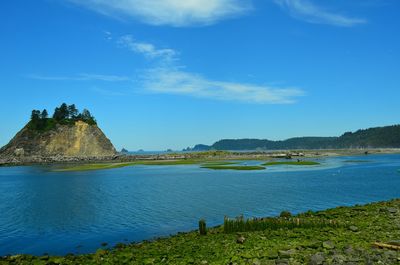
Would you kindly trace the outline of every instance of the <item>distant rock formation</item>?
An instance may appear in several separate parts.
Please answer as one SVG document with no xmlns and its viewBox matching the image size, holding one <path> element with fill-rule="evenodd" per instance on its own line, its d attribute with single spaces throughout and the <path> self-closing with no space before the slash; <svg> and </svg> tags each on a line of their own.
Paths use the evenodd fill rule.
<svg viewBox="0 0 400 265">
<path fill-rule="evenodd" d="M 125 154 L 130 152 L 126 149 L 124 148 L 122 148 L 120 152 L 121 153 Z"/>
</svg>

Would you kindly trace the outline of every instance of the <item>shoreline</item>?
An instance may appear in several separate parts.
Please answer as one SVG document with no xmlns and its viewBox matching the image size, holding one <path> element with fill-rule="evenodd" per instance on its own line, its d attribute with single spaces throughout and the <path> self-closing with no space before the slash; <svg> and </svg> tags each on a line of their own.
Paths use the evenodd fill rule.
<svg viewBox="0 0 400 265">
<path fill-rule="evenodd" d="M 400 149 L 394 148 L 379 148 L 375 149 L 327 149 L 305 150 L 290 150 L 256 151 L 211 151 L 183 153 L 155 154 L 148 155 L 116 154 L 115 156 L 71 157 L 58 155 L 46 157 L 42 156 L 28 157 L 0 157 L 0 167 L 21 166 L 44 165 L 61 165 L 97 163 L 120 163 L 143 162 L 182 161 L 187 160 L 198 160 L 200 163 L 209 161 L 234 160 L 262 160 L 285 159 L 304 159 L 347 156 L 358 156 L 382 154 L 396 154 L 400 153 Z"/>
<path fill-rule="evenodd" d="M 209 228 L 206 235 L 199 235 L 198 231 L 193 231 L 136 243 L 126 244 L 120 244 L 108 249 L 100 248 L 94 253 L 87 254 L 56 256 L 45 255 L 41 256 L 26 255 L 22 254 L 0 257 L 0 264 L 110 264 L 272 264 L 376 264 L 397 264 L 400 260 L 400 252 L 385 247 L 388 242 L 392 246 L 400 245 L 400 199 L 393 199 L 388 201 L 384 201 L 346 207 L 340 207 L 314 212 L 308 211 L 289 218 L 311 222 L 318 220 L 341 225 L 314 228 L 306 227 L 285 227 L 277 229 L 272 228 L 258 231 L 228 233 L 223 231 L 223 226 Z M 281 217 L 274 217 L 275 220 L 288 220 Z M 380 245 L 383 249 L 375 248 Z"/>
</svg>

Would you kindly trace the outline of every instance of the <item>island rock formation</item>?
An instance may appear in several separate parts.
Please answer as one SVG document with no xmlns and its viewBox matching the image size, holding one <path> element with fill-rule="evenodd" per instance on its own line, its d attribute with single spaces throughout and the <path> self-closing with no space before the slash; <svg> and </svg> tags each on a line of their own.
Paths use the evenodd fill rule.
<svg viewBox="0 0 400 265">
<path fill-rule="evenodd" d="M 112 159 L 117 154 L 116 150 L 111 142 L 97 125 L 93 117 L 88 113 L 88 117 L 79 117 L 74 119 L 68 118 L 58 121 L 53 118 L 38 118 L 34 116 L 35 112 L 33 111 L 33 116 L 30 122 L 23 127 L 14 137 L 9 143 L 0 149 L 0 163 L 29 163 L 63 161 L 72 161 Z"/>
<path fill-rule="evenodd" d="M 19 157 L 24 156 L 55 156 L 78 157 L 104 157 L 116 155 L 116 150 L 109 139 L 104 134 L 97 125 L 90 125 L 82 121 L 76 121 L 74 125 L 58 125 L 50 131 L 39 133 L 30 129 L 27 125 L 20 131 L 14 137 L 7 145 L 0 149 L 0 155 L 5 156 L 15 156 Z"/>
</svg>

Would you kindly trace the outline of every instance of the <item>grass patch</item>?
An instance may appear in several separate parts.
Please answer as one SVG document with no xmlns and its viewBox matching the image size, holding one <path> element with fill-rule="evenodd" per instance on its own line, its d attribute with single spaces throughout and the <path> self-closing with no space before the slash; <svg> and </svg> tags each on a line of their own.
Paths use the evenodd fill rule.
<svg viewBox="0 0 400 265">
<path fill-rule="evenodd" d="M 305 166 L 320 165 L 320 163 L 313 161 L 270 161 L 272 162 L 267 162 L 261 165 L 266 166 L 283 165 L 290 165 L 301 166 Z"/>
<path fill-rule="evenodd" d="M 205 167 L 210 166 L 218 166 L 233 165 L 237 164 L 239 162 L 235 162 L 221 161 L 215 161 L 211 162 L 207 162 L 201 165 Z"/>
<path fill-rule="evenodd" d="M 204 168 L 216 170 L 263 170 L 266 168 L 262 166 L 244 166 L 236 165 L 238 166 L 231 165 L 233 166 L 225 165 L 210 165 L 208 166 L 201 166 L 201 168 Z"/>
<path fill-rule="evenodd" d="M 236 164 L 236 162 L 214 161 L 206 162 L 206 164 L 204 160 L 159 160 L 155 161 L 153 160 L 148 161 L 138 161 L 122 163 L 101 163 L 83 164 L 79 164 L 67 166 L 63 168 L 57 168 L 52 171 L 59 172 L 85 171 L 100 170 L 118 168 L 129 166 L 138 165 L 152 165 L 156 166 L 179 165 L 195 165 L 205 163 L 204 166 L 214 166 L 225 165 Z"/>
<path fill-rule="evenodd" d="M 58 168 L 53 170 L 53 171 L 58 172 L 64 172 L 83 171 L 87 171 L 100 170 L 118 168 L 135 165 L 135 163 L 97 163 L 95 164 L 87 164 L 70 166 L 63 168 Z"/>
<path fill-rule="evenodd" d="M 133 162 L 139 165 L 189 165 L 200 164 L 204 162 L 205 161 L 195 160 L 191 160 L 187 159 L 189 160 L 165 160 L 143 161 L 139 161 Z"/>
<path fill-rule="evenodd" d="M 233 219 L 225 217 L 224 221 L 223 230 L 226 233 L 244 232 L 257 231 L 269 230 L 288 229 L 300 228 L 315 229 L 321 229 L 327 227 L 338 227 L 343 225 L 334 220 L 328 220 L 324 218 L 318 217 L 310 218 L 312 217 L 302 218 L 295 217 L 285 218 L 281 217 L 277 218 L 252 218 L 246 219 L 242 216 Z"/>
</svg>

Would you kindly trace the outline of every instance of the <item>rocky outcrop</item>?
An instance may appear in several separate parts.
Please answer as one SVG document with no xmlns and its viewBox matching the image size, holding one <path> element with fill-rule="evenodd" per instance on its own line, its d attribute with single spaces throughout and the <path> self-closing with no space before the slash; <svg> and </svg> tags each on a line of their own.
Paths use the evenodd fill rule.
<svg viewBox="0 0 400 265">
<path fill-rule="evenodd" d="M 32 129 L 27 125 L 19 132 L 15 136 L 8 144 L 0 149 L 0 158 L 4 160 L 8 160 L 29 162 L 30 160 L 40 162 L 40 160 L 69 160 L 73 159 L 81 160 L 87 158 L 107 158 L 112 157 L 116 154 L 116 150 L 109 139 L 104 134 L 96 124 L 91 125 L 83 121 L 77 121 L 71 125 L 65 125 L 57 124 L 55 128 L 43 132 Z"/>
</svg>

